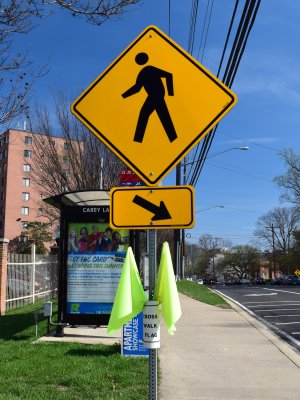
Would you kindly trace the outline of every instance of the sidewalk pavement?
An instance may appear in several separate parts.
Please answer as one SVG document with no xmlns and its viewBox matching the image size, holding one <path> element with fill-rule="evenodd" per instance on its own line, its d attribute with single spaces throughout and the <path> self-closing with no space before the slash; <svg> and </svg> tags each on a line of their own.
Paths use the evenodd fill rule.
<svg viewBox="0 0 300 400">
<path fill-rule="evenodd" d="M 182 311 L 182 316 L 176 325 L 177 330 L 174 336 L 169 336 L 163 326 L 161 332 L 160 366 L 161 370 L 159 393 L 159 400 L 284 400 L 300 400 L 300 354 L 290 346 L 279 339 L 263 325 L 237 306 L 231 302 L 232 309 L 224 309 L 208 305 L 180 295 Z"/>
<path fill-rule="evenodd" d="M 278 338 L 263 325 L 232 302 L 232 309 L 224 309 L 208 305 L 180 295 L 182 311 L 182 316 L 176 325 L 177 330 L 174 336 L 169 336 L 165 327 L 161 326 L 160 371 L 159 400 L 300 400 L 300 354 L 289 345 Z M 120 342 L 120 330 L 111 337 L 107 335 L 106 328 L 82 327 L 75 328 L 67 327 L 63 338 L 47 336 L 37 341 L 55 341 L 78 342 L 90 344 L 111 344 Z"/>
</svg>

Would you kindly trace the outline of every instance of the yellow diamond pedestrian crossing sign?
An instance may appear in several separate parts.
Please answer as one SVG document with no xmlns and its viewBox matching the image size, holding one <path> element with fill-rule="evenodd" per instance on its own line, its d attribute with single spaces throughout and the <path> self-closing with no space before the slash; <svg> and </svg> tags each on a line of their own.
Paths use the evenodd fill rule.
<svg viewBox="0 0 300 400">
<path fill-rule="evenodd" d="M 79 119 L 144 181 L 150 186 L 156 186 L 170 171 L 224 116 L 235 104 L 237 100 L 233 92 L 229 89 L 202 65 L 176 43 L 156 27 L 150 25 L 124 51 L 78 98 L 72 105 L 71 110 Z"/>
</svg>

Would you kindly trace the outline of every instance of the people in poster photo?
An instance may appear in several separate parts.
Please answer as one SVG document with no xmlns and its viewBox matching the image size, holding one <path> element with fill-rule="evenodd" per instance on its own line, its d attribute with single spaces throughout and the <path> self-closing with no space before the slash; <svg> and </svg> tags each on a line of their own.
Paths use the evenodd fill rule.
<svg viewBox="0 0 300 400">
<path fill-rule="evenodd" d="M 97 243 L 96 250 L 102 252 L 108 252 L 112 250 L 112 243 L 111 236 L 112 230 L 109 226 L 108 228 L 106 228 L 104 232 L 100 233 L 99 239 L 98 239 Z"/>
<path fill-rule="evenodd" d="M 127 230 L 113 231 L 107 224 L 99 223 L 101 224 L 83 223 L 73 223 L 69 225 L 68 251 L 69 253 L 80 252 L 126 252 L 129 244 L 128 241 L 129 233 Z"/>
<path fill-rule="evenodd" d="M 75 252 L 79 251 L 79 246 L 77 232 L 75 228 L 71 228 L 69 233 L 68 242 L 68 252 Z"/>
<path fill-rule="evenodd" d="M 81 227 L 80 231 L 79 240 L 79 251 L 87 251 L 88 249 L 88 231 L 86 227 Z"/>
</svg>

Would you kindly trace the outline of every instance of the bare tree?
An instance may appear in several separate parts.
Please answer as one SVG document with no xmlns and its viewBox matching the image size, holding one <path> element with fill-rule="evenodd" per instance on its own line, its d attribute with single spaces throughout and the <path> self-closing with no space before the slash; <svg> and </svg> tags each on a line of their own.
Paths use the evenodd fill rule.
<svg viewBox="0 0 300 400">
<path fill-rule="evenodd" d="M 32 147 L 36 162 L 32 166 L 31 176 L 45 198 L 52 195 L 71 191 L 86 190 L 110 190 L 111 187 L 119 185 L 121 171 L 125 168 L 124 164 L 96 137 L 89 131 L 70 113 L 69 109 L 70 101 L 66 95 L 62 93 L 58 93 L 55 97 L 54 113 L 56 117 L 55 121 L 49 109 L 43 109 L 40 107 L 36 109 L 34 120 L 31 121 L 33 131 L 41 134 L 35 135 Z M 54 140 L 55 136 L 61 138 L 61 140 Z"/>
<path fill-rule="evenodd" d="M 74 17 L 82 17 L 86 18 L 87 22 L 95 25 L 99 25 L 106 21 L 107 19 L 120 14 L 124 13 L 128 6 L 136 4 L 140 0 L 75 0 L 71 1 L 53 0 L 43 0 L 43 4 L 58 6 L 71 12 Z"/>
<path fill-rule="evenodd" d="M 204 234 L 199 238 L 198 245 L 198 254 L 196 266 L 196 270 L 201 274 L 199 275 L 211 276 L 209 277 L 215 279 L 218 274 L 218 257 L 226 248 L 231 247 L 231 243 L 222 239 L 222 238 L 215 237 L 209 234 Z"/>
<path fill-rule="evenodd" d="M 20 0 L 2 0 L 0 3 L 0 125 L 4 125 L 21 115 L 28 116 L 28 107 L 32 94 L 32 88 L 37 78 L 45 74 L 48 69 L 47 62 L 43 62 L 43 65 L 35 68 L 26 51 L 22 53 L 16 53 L 12 50 L 17 36 L 26 34 L 33 29 L 39 18 L 45 17 L 59 9 L 71 12 L 74 17 L 76 16 L 85 18 L 87 22 L 95 25 L 99 25 L 108 19 L 114 16 L 122 13 L 131 5 L 135 4 L 140 0 L 76 0 L 72 1 L 50 0 L 32 0 L 28 1 Z"/>
<path fill-rule="evenodd" d="M 300 217 L 299 210 L 297 207 L 291 208 L 282 208 L 278 207 L 264 215 L 259 218 L 257 222 L 257 228 L 254 233 L 267 244 L 272 251 L 280 251 L 286 254 L 294 246 L 295 240 L 293 235 L 296 230 L 299 223 Z"/>
<path fill-rule="evenodd" d="M 288 169 L 285 175 L 275 177 L 274 180 L 277 184 L 280 187 L 284 190 L 284 194 L 283 194 L 282 198 L 287 201 L 298 206 L 300 205 L 300 156 L 296 154 L 292 149 L 285 149 L 279 153 L 281 157 L 285 163 Z"/>
</svg>

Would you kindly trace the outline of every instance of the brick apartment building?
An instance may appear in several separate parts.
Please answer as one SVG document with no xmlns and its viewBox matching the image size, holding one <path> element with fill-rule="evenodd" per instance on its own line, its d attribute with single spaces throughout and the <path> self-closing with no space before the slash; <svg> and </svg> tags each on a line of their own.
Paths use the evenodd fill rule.
<svg viewBox="0 0 300 400">
<path fill-rule="evenodd" d="M 0 135 L 0 237 L 11 240 L 19 236 L 19 241 L 25 241 L 29 238 L 20 234 L 27 226 L 28 222 L 36 221 L 41 222 L 50 222 L 43 214 L 43 206 L 41 189 L 33 180 L 31 174 L 32 167 L 38 164 L 39 160 L 35 156 L 32 146 L 34 140 L 37 134 L 25 131 L 9 129 Z M 61 138 L 53 138 L 53 145 L 63 147 L 65 141 Z"/>
</svg>

